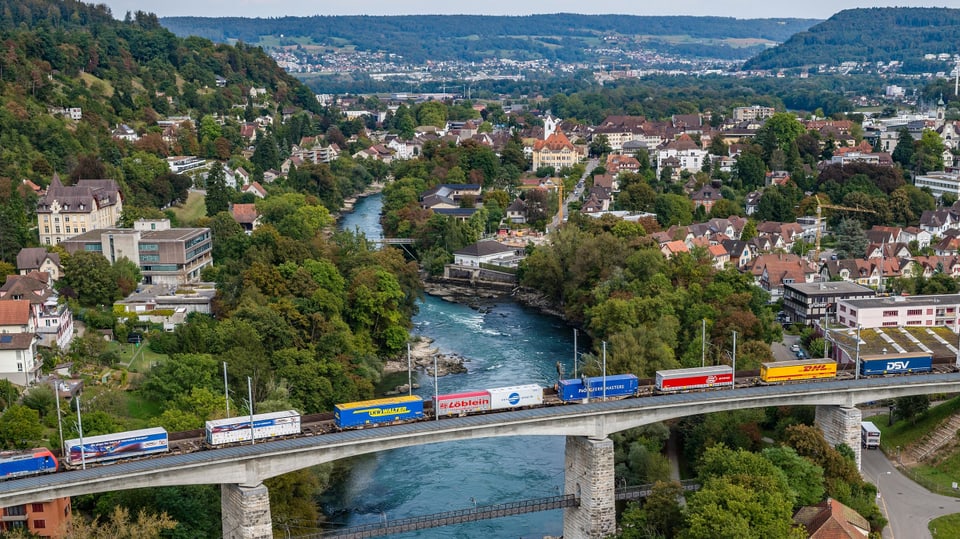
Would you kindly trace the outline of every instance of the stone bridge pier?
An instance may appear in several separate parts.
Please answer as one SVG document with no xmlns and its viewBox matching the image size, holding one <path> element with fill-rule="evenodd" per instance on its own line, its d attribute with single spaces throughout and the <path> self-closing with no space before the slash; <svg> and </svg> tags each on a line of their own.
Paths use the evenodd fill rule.
<svg viewBox="0 0 960 539">
<path fill-rule="evenodd" d="M 854 452 L 858 470 L 861 469 L 861 426 L 862 414 L 858 408 L 849 406 L 837 406 L 817 405 L 815 415 L 815 425 L 822 431 L 827 442 L 834 447 L 842 443 L 847 444 Z"/>
<path fill-rule="evenodd" d="M 576 494 L 580 500 L 580 506 L 564 509 L 563 534 L 564 539 L 601 539 L 614 534 L 616 529 L 615 514 L 614 448 L 612 440 L 608 438 L 599 439 L 577 436 L 567 436 L 565 451 L 565 481 L 564 494 Z"/>
<path fill-rule="evenodd" d="M 261 483 L 255 486 L 249 486 L 234 484 L 221 484 L 222 525 L 222 535 L 224 539 L 273 539 L 269 495 L 267 487 Z"/>
</svg>

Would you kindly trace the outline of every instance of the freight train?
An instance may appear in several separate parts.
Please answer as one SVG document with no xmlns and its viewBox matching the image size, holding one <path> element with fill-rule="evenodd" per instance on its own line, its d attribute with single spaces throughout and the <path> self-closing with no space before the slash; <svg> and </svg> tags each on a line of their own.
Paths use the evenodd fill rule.
<svg viewBox="0 0 960 539">
<path fill-rule="evenodd" d="M 619 399 L 694 391 L 709 391 L 748 386 L 820 381 L 837 378 L 838 364 L 829 359 L 805 359 L 763 363 L 759 371 L 737 377 L 730 366 L 711 366 L 657 371 L 654 379 L 644 381 L 632 374 L 562 379 L 551 389 L 532 384 L 494 388 L 434 396 L 430 401 L 414 395 L 354 402 L 335 405 L 331 430 L 338 431 L 428 419 L 436 419 L 544 406 L 581 403 L 599 399 Z M 171 449 L 170 438 L 163 428 L 149 428 L 67 441 L 65 454 L 61 462 L 47 449 L 0 453 L 0 480 L 76 468 L 83 465 L 112 463 L 117 460 L 167 454 Z M 203 432 L 203 448 L 219 448 L 233 444 L 303 435 L 301 416 L 295 409 L 285 411 L 207 421 Z M 860 376 L 909 375 L 933 371 L 933 357 L 927 352 L 860 356 Z M 428 414 L 426 402 L 433 406 Z"/>
</svg>

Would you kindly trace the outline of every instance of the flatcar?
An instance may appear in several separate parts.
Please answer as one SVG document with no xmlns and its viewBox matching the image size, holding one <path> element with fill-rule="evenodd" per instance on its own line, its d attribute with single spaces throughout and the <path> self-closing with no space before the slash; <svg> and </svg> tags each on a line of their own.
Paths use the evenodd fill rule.
<svg viewBox="0 0 960 539">
<path fill-rule="evenodd" d="M 522 385 L 496 388 L 467 392 L 435 396 L 433 399 L 434 403 L 434 409 L 439 416 L 466 415 L 470 413 L 478 413 L 543 405 L 543 388 L 535 384 Z"/>
<path fill-rule="evenodd" d="M 734 373 L 732 367 L 724 365 L 678 369 L 657 371 L 655 381 L 655 392 L 676 392 L 707 389 L 718 389 L 726 387 L 732 387 L 734 383 Z"/>
<path fill-rule="evenodd" d="M 59 466 L 56 458 L 50 450 L 45 448 L 38 448 L 33 450 L 0 452 L 0 480 L 10 479 L 56 472 Z"/>
<path fill-rule="evenodd" d="M 635 396 L 639 388 L 639 381 L 636 375 L 630 374 L 618 374 L 612 375 L 586 378 L 586 384 L 582 378 L 567 379 L 558 381 L 557 389 L 560 400 L 567 403 L 575 402 L 593 398 L 611 397 L 618 398 Z"/>
<path fill-rule="evenodd" d="M 274 437 L 296 435 L 301 433 L 301 417 L 298 411 L 291 410 L 248 416 L 243 416 L 207 421 L 205 425 L 205 438 L 208 445 L 215 446 L 231 443 L 237 443 L 251 440 L 251 432 L 254 440 L 268 439 Z"/>
<path fill-rule="evenodd" d="M 835 361 L 827 359 L 806 359 L 798 360 L 761 363 L 760 382 L 764 384 L 774 384 L 793 381 L 812 380 L 820 379 L 835 378 L 837 373 L 837 365 Z"/>
<path fill-rule="evenodd" d="M 365 426 L 417 419 L 422 419 L 424 415 L 423 399 L 418 396 L 403 396 L 396 397 L 340 404 L 335 405 L 334 416 L 335 425 L 338 429 L 355 428 L 361 428 Z"/>
<path fill-rule="evenodd" d="M 933 358 L 931 353 L 901 353 L 899 354 L 865 355 L 860 356 L 860 374 L 867 376 L 920 373 L 933 371 Z"/>
<path fill-rule="evenodd" d="M 80 439 L 66 440 L 66 463 L 72 466 L 79 466 L 84 463 L 97 463 L 161 453 L 168 451 L 168 436 L 166 430 L 160 427 L 150 428 L 90 437 L 84 437 L 82 444 Z"/>
</svg>

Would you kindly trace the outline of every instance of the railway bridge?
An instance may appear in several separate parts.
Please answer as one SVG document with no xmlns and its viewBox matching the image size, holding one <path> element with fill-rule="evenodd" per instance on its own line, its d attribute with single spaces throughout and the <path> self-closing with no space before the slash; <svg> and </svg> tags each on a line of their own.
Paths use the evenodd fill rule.
<svg viewBox="0 0 960 539">
<path fill-rule="evenodd" d="M 857 403 L 914 395 L 960 392 L 960 373 L 952 373 L 753 387 L 588 403 L 421 422 L 312 436 L 142 460 L 133 460 L 95 468 L 0 482 L 0 507 L 54 498 L 134 488 L 200 484 L 222 484 L 223 536 L 229 539 L 272 538 L 268 491 L 262 481 L 284 473 L 353 456 L 411 446 L 499 436 L 552 435 L 566 437 L 564 495 L 572 495 L 580 502 L 564 509 L 564 537 L 571 539 L 599 539 L 615 532 L 615 492 L 613 443 L 609 434 L 640 426 L 690 415 L 772 406 L 816 405 L 816 421 L 831 444 L 847 443 L 855 451 L 860 464 L 859 424 L 861 416 Z"/>
</svg>

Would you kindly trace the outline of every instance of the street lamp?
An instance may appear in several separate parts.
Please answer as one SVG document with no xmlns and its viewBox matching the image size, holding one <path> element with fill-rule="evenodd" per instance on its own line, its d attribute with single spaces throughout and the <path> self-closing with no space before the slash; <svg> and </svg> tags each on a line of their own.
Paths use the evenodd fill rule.
<svg viewBox="0 0 960 539">
<path fill-rule="evenodd" d="M 881 478 L 885 475 L 891 475 L 892 473 L 891 471 L 887 471 L 877 475 L 877 492 L 876 496 L 879 500 L 881 497 L 880 482 Z"/>
</svg>

